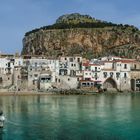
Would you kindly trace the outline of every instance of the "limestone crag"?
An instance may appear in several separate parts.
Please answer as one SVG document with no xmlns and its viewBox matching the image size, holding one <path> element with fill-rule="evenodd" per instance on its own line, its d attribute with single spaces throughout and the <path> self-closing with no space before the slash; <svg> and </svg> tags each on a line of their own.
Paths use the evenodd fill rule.
<svg viewBox="0 0 140 140">
<path fill-rule="evenodd" d="M 94 28 L 82 28 L 84 27 L 80 28 L 58 29 L 45 29 L 41 28 L 34 32 L 32 32 L 26 35 L 25 36 L 23 40 L 23 47 L 22 54 L 25 55 L 45 55 L 49 57 L 56 57 L 64 55 L 66 56 L 71 55 L 80 54 L 84 57 L 90 58 L 93 57 L 97 57 L 107 55 L 111 55 L 109 54 L 120 56 L 122 57 L 135 58 L 139 57 L 140 49 L 140 31 L 136 28 L 132 26 L 125 25 L 117 26 L 102 27 Z"/>
</svg>

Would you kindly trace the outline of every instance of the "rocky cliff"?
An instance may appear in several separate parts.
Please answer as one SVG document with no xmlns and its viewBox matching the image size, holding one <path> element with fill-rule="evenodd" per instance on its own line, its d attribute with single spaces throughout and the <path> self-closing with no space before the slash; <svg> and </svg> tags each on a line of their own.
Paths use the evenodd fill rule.
<svg viewBox="0 0 140 140">
<path fill-rule="evenodd" d="M 49 57 L 56 57 L 64 55 L 66 56 L 71 55 L 75 55 L 80 54 L 84 57 L 90 58 L 95 57 L 103 56 L 106 55 L 110 55 L 110 54 L 118 56 L 131 58 L 135 58 L 139 57 L 140 49 L 140 31 L 136 28 L 132 26 L 126 25 L 119 25 L 98 20 L 87 15 L 73 14 L 69 15 L 61 16 L 61 17 L 57 19 L 56 23 L 50 26 L 45 26 L 38 29 L 36 29 L 25 34 L 25 36 L 23 40 L 23 46 L 22 55 L 45 55 Z"/>
</svg>

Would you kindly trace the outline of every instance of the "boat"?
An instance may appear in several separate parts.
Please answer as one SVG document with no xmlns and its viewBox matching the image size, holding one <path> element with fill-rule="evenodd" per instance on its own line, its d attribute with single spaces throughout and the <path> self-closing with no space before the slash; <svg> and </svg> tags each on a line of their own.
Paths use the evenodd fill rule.
<svg viewBox="0 0 140 140">
<path fill-rule="evenodd" d="M 2 111 L 0 111 L 0 128 L 3 128 L 4 127 L 5 117 L 6 116 L 4 116 Z"/>
</svg>

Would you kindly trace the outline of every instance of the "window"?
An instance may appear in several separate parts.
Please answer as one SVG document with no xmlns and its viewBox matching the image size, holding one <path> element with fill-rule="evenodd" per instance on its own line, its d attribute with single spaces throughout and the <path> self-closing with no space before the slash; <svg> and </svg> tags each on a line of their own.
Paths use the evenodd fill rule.
<svg viewBox="0 0 140 140">
<path fill-rule="evenodd" d="M 37 62 L 35 62 L 35 67 L 37 67 Z"/>
<path fill-rule="evenodd" d="M 119 78 L 120 74 L 118 71 L 116 74 L 116 78 Z"/>
<path fill-rule="evenodd" d="M 69 61 L 72 62 L 73 62 L 73 58 L 69 58 Z"/>
<path fill-rule="evenodd" d="M 85 70 L 88 70 L 89 68 L 90 67 L 85 67 Z"/>
<path fill-rule="evenodd" d="M 82 86 L 85 87 L 86 85 L 86 83 L 82 83 Z"/>
<path fill-rule="evenodd" d="M 96 72 L 94 76 L 95 80 L 99 79 L 98 78 L 98 76 Z"/>
<path fill-rule="evenodd" d="M 87 86 L 90 86 L 90 83 L 87 83 Z"/>
<path fill-rule="evenodd" d="M 68 81 L 70 81 L 70 78 L 68 78 Z"/>
<path fill-rule="evenodd" d="M 77 62 L 80 62 L 80 58 L 77 58 Z"/>
<path fill-rule="evenodd" d="M 94 86 L 94 83 L 91 83 L 91 86 Z"/>
<path fill-rule="evenodd" d="M 35 77 L 38 77 L 38 74 L 34 74 Z"/>
<path fill-rule="evenodd" d="M 56 84 L 57 82 L 57 77 L 55 80 Z"/>
<path fill-rule="evenodd" d="M 97 67 L 95 67 L 95 71 L 97 71 Z"/>
<path fill-rule="evenodd" d="M 134 68 L 135 70 L 137 67 L 135 63 Z"/>
<path fill-rule="evenodd" d="M 110 72 L 110 77 L 113 77 L 113 72 Z"/>
<path fill-rule="evenodd" d="M 127 64 L 124 64 L 124 69 L 127 69 Z"/>
<path fill-rule="evenodd" d="M 107 76 L 107 72 L 104 72 L 103 74 L 105 79 Z"/>
<path fill-rule="evenodd" d="M 127 74 L 125 72 L 124 74 L 124 78 L 127 78 Z"/>
</svg>

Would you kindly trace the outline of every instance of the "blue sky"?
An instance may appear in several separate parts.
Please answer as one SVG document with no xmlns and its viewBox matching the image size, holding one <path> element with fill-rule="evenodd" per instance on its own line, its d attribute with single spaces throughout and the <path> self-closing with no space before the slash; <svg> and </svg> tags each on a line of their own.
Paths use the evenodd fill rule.
<svg viewBox="0 0 140 140">
<path fill-rule="evenodd" d="M 134 25 L 139 28 L 140 28 L 140 8 L 139 10 L 140 1 L 138 0 L 0 0 L 0 51 L 3 53 L 11 53 L 20 52 L 22 49 L 22 40 L 24 36 L 25 32 L 29 31 L 35 28 L 47 25 L 54 23 L 57 18 L 63 14 L 74 13 L 88 14 L 95 18 L 113 22 L 116 23 L 124 23 Z"/>
</svg>

